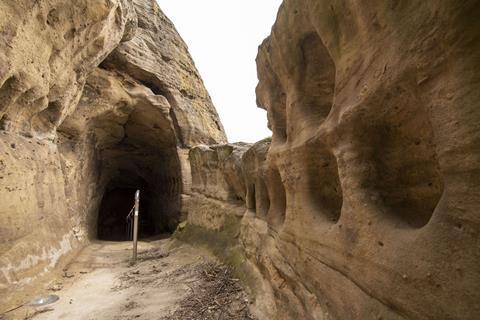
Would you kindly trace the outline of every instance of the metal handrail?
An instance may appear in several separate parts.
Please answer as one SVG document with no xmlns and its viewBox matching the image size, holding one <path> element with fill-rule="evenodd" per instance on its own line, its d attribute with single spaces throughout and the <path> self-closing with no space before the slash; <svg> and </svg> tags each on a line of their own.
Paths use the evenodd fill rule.
<svg viewBox="0 0 480 320">
<path fill-rule="evenodd" d="M 132 265 L 136 263 L 137 256 L 138 234 L 139 207 L 140 195 L 140 190 L 137 190 L 135 194 L 135 202 L 133 207 L 130 211 L 126 217 L 127 223 L 127 228 L 128 240 L 132 239 L 133 243 L 133 250 Z M 133 224 L 132 222 L 133 219 Z"/>
<path fill-rule="evenodd" d="M 136 263 L 137 255 L 137 248 L 138 232 L 139 208 L 140 194 L 140 190 L 137 190 L 135 194 L 134 218 L 133 229 L 133 250 L 132 265 Z"/>
<path fill-rule="evenodd" d="M 133 212 L 134 212 L 135 206 L 135 204 L 130 211 L 129 212 L 129 213 L 126 218 L 128 221 L 130 219 Z"/>
<path fill-rule="evenodd" d="M 133 225 L 132 220 L 135 207 L 135 205 L 134 205 L 126 217 L 126 227 L 127 241 L 131 241 L 133 236 Z"/>
</svg>

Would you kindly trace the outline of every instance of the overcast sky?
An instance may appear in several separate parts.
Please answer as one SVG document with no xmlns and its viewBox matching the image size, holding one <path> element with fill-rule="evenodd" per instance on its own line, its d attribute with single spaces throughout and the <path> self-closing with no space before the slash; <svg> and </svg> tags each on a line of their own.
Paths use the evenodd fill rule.
<svg viewBox="0 0 480 320">
<path fill-rule="evenodd" d="M 270 34 L 270 30 L 275 20 L 281 0 L 157 0 L 161 8 L 172 21 L 189 48 L 190 52 L 212 98 L 228 136 L 230 142 L 244 141 L 249 142 L 254 142 L 272 135 L 267 126 L 266 112 L 256 107 L 255 89 L 257 82 L 255 59 L 259 44 Z"/>
</svg>

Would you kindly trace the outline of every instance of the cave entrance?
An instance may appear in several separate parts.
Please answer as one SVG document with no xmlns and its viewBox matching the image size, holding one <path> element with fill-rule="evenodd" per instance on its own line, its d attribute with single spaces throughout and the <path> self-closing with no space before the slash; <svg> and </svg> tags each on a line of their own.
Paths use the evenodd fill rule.
<svg viewBox="0 0 480 320">
<path fill-rule="evenodd" d="M 181 203 L 182 181 L 179 158 L 176 149 L 160 151 L 143 149 L 138 151 L 130 146 L 119 146 L 114 150 L 105 151 L 101 156 L 103 165 L 99 182 L 102 187 L 103 193 L 98 197 L 97 210 L 92 221 L 95 225 L 90 229 L 93 233 L 93 237 L 101 240 L 120 241 L 128 240 L 127 222 L 126 218 L 134 204 L 134 197 L 136 190 L 140 190 L 139 227 L 139 238 L 148 241 L 168 236 L 176 229 L 181 218 Z"/>
<path fill-rule="evenodd" d="M 134 204 L 134 199 L 136 188 L 119 187 L 109 190 L 107 190 L 102 200 L 98 217 L 98 239 L 110 241 L 130 241 L 128 229 L 129 225 L 126 218 Z M 151 208 L 148 190 L 141 190 L 139 213 L 139 239 L 143 239 L 151 237 L 155 235 L 155 223 Z"/>
</svg>

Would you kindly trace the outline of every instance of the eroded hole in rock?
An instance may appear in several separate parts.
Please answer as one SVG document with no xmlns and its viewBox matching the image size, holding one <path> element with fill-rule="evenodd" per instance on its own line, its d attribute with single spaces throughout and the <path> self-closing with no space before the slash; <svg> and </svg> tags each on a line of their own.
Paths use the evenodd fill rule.
<svg viewBox="0 0 480 320">
<path fill-rule="evenodd" d="M 323 220 L 333 223 L 336 223 L 340 218 L 343 201 L 343 194 L 339 178 L 338 165 L 335 156 L 329 151 L 323 148 L 319 150 L 320 146 L 316 146 L 309 152 L 309 156 L 306 162 L 307 168 L 306 168 L 307 190 L 306 188 L 308 202 L 314 207 L 314 211 L 318 213 Z"/>
<path fill-rule="evenodd" d="M 12 76 L 3 82 L 5 83 L 0 84 L 0 116 L 8 112 L 12 104 L 14 104 L 16 100 L 22 93 L 27 90 L 24 83 L 20 80 L 20 76 Z"/>
<path fill-rule="evenodd" d="M 270 225 L 275 228 L 282 226 L 285 220 L 286 212 L 286 193 L 285 188 L 278 169 L 272 169 L 269 175 L 270 184 L 269 185 L 270 206 L 267 217 Z"/>
<path fill-rule="evenodd" d="M 310 123 L 318 125 L 318 121 L 322 121 L 329 115 L 333 102 L 335 83 L 335 76 L 336 70 L 335 65 L 327 49 L 318 35 L 312 32 L 305 36 L 300 43 L 301 55 L 301 59 L 298 64 L 299 65 L 296 83 L 296 96 L 295 107 L 293 112 L 298 113 L 298 116 Z"/>
<path fill-rule="evenodd" d="M 272 109 L 270 118 L 272 123 L 271 127 L 274 137 L 281 142 L 285 142 L 287 139 L 287 124 L 285 108 L 286 104 L 286 94 L 282 92 L 277 100 L 276 104 L 278 107 Z"/>
<path fill-rule="evenodd" d="M 62 113 L 62 105 L 60 101 L 51 101 L 46 109 L 34 116 L 32 123 L 34 130 L 39 133 L 47 133 L 50 131 L 57 125 Z"/>
<path fill-rule="evenodd" d="M 287 100 L 287 96 L 281 82 L 271 66 L 271 62 L 267 59 L 265 55 L 259 55 L 257 58 L 257 62 L 259 66 L 259 70 L 263 69 L 267 72 L 262 72 L 258 74 L 259 78 L 259 82 L 256 89 L 257 101 L 257 105 L 261 108 L 267 110 L 268 124 L 273 133 L 272 138 L 281 143 L 285 142 L 287 138 L 287 117 L 286 112 Z M 266 50 L 270 53 L 270 47 Z"/>
<path fill-rule="evenodd" d="M 7 115 L 3 115 L 0 119 L 0 130 L 8 130 L 8 126 L 9 120 Z"/>
<path fill-rule="evenodd" d="M 373 155 L 373 161 L 376 171 L 374 184 L 383 204 L 388 208 L 388 214 L 394 218 L 414 228 L 420 228 L 428 223 L 442 195 L 444 186 L 433 141 L 433 132 L 427 117 L 420 109 L 413 113 L 396 114 L 395 119 L 400 125 L 388 124 L 376 127 L 375 133 L 376 139 L 376 149 Z"/>
<path fill-rule="evenodd" d="M 270 201 L 269 196 L 265 182 L 263 179 L 259 178 L 255 186 L 256 194 L 255 193 L 256 201 L 255 199 L 256 207 L 256 212 L 258 217 L 262 218 L 266 218 L 268 212 L 270 207 Z"/>
<path fill-rule="evenodd" d="M 255 184 L 251 183 L 253 184 L 248 185 L 247 187 L 246 204 L 247 208 L 255 212 L 256 212 L 256 199 Z"/>
</svg>

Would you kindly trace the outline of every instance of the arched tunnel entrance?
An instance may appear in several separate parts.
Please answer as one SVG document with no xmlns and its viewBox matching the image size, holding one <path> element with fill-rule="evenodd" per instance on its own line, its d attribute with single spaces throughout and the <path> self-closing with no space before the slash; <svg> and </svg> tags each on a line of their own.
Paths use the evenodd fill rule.
<svg viewBox="0 0 480 320">
<path fill-rule="evenodd" d="M 130 78 L 124 82 L 112 80 L 112 74 L 104 64 L 86 88 L 84 95 L 89 96 L 87 103 L 81 106 L 86 114 L 93 112 L 88 123 L 89 133 L 84 138 L 95 145 L 92 155 L 92 174 L 88 176 L 91 187 L 86 198 L 92 200 L 92 204 L 86 204 L 88 209 L 87 226 L 90 238 L 104 240 L 128 240 L 126 218 L 134 202 L 134 194 L 137 189 L 141 191 L 140 204 L 140 223 L 139 236 L 144 239 L 153 236 L 173 232 L 177 226 L 180 219 L 181 205 L 181 196 L 183 185 L 180 153 L 184 153 L 181 133 L 176 131 L 175 117 L 170 114 L 172 108 L 169 101 L 165 96 L 171 96 L 167 89 L 161 81 L 154 81 L 155 76 L 147 74 L 137 74 L 138 80 Z M 85 130 L 81 125 L 85 122 L 83 113 L 76 118 L 72 118 L 63 125 L 62 132 L 74 137 Z M 97 86 L 105 86 L 106 96 L 98 96 Z M 151 82 L 155 82 L 153 88 L 145 87 Z M 98 108 L 88 108 L 93 103 L 98 104 Z M 95 97 L 94 102 L 88 100 Z"/>
</svg>

